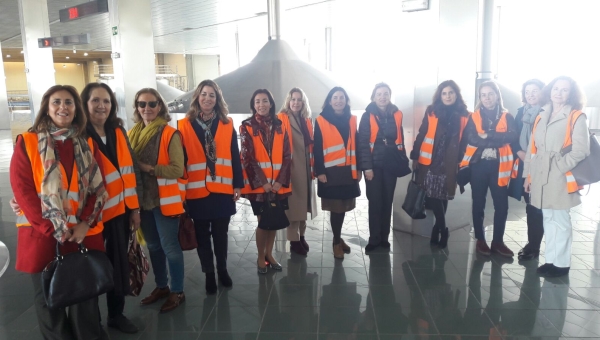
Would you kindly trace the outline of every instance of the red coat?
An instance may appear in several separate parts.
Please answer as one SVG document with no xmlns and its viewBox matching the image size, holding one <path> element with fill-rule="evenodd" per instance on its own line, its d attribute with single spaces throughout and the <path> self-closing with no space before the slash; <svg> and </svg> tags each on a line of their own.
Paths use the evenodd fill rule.
<svg viewBox="0 0 600 340">
<path fill-rule="evenodd" d="M 22 138 L 18 138 L 11 161 L 10 170 L 10 180 L 15 198 L 32 227 L 19 227 L 18 234 L 16 262 L 16 269 L 28 273 L 37 273 L 42 271 L 48 263 L 52 261 L 55 255 L 56 240 L 52 235 L 55 229 L 50 221 L 42 218 L 41 201 L 37 193 L 30 161 Z M 60 160 L 68 177 L 72 173 L 74 158 L 73 141 L 69 139 L 64 142 L 56 142 L 56 148 L 60 156 Z M 88 248 L 104 251 L 104 241 L 101 233 L 85 237 L 83 244 Z M 83 221 L 93 212 L 96 195 L 89 195 L 80 217 Z M 78 247 L 76 243 L 67 242 L 60 248 L 61 254 L 76 251 Z M 101 154 L 94 142 L 94 156 L 102 170 L 102 163 Z"/>
</svg>

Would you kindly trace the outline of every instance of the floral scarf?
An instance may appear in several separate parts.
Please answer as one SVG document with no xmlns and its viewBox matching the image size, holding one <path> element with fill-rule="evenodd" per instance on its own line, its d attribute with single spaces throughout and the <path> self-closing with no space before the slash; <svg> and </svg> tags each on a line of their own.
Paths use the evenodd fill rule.
<svg viewBox="0 0 600 340">
<path fill-rule="evenodd" d="M 42 217 L 51 221 L 55 230 L 53 236 L 60 242 L 68 229 L 67 213 L 64 208 L 69 206 L 69 191 L 62 187 L 62 174 L 60 170 L 60 161 L 59 156 L 55 149 L 55 139 L 62 138 L 72 138 L 74 149 L 74 157 L 78 172 L 78 209 L 76 216 L 80 216 L 90 194 L 96 194 L 96 199 L 93 212 L 87 222 L 90 226 L 101 211 L 105 202 L 108 198 L 101 173 L 88 144 L 85 139 L 75 136 L 76 127 L 58 129 L 55 125 L 51 125 L 50 130 L 38 132 L 38 149 L 44 169 L 44 174 L 41 186 L 41 195 Z"/>
</svg>

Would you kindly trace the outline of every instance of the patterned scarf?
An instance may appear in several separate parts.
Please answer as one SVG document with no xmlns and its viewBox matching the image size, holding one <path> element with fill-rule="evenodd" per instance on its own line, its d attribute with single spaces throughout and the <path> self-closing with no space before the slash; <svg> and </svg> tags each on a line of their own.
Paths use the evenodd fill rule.
<svg viewBox="0 0 600 340">
<path fill-rule="evenodd" d="M 38 149 L 44 168 L 44 174 L 41 186 L 41 195 L 42 217 L 51 221 L 55 230 L 53 236 L 60 242 L 64 234 L 68 231 L 66 207 L 70 207 L 68 193 L 62 186 L 62 175 L 60 169 L 60 161 L 59 156 L 55 149 L 55 140 L 59 138 L 71 138 L 74 146 L 74 157 L 78 172 L 78 209 L 76 216 L 80 216 L 90 194 L 96 194 L 94 209 L 87 222 L 90 226 L 101 211 L 105 202 L 108 197 L 99 168 L 85 139 L 75 136 L 76 127 L 60 129 L 51 124 L 50 130 L 38 132 Z"/>
<path fill-rule="evenodd" d="M 272 132 L 273 124 L 273 119 L 272 115 L 262 116 L 257 113 L 253 115 L 255 119 L 258 124 L 259 131 L 263 138 L 263 143 L 270 157 L 271 154 L 271 146 L 272 138 L 273 130 Z"/>
<path fill-rule="evenodd" d="M 204 131 L 205 143 L 205 155 L 211 162 L 216 163 L 216 145 L 211 130 L 213 122 L 217 115 L 214 111 L 210 119 L 206 120 L 201 119 L 202 115 L 200 114 L 198 118 L 195 118 L 197 122 Z M 209 169 L 212 179 L 215 180 L 216 176 L 210 166 Z"/>
<path fill-rule="evenodd" d="M 130 142 L 132 148 L 138 158 L 148 143 L 156 134 L 163 126 L 167 125 L 167 121 L 163 117 L 158 117 L 155 119 L 146 126 L 143 121 L 138 122 L 132 129 L 128 135 Z"/>
</svg>

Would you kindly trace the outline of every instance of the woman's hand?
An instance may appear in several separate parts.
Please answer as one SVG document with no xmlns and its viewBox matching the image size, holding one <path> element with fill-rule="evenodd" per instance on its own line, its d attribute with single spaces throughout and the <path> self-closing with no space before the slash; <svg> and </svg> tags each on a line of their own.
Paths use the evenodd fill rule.
<svg viewBox="0 0 600 340">
<path fill-rule="evenodd" d="M 364 176 L 367 181 L 371 181 L 374 177 L 374 173 L 373 170 L 365 170 L 364 172 Z"/>
<path fill-rule="evenodd" d="M 267 194 L 268 193 L 271 192 L 273 188 L 271 184 L 269 183 L 265 183 L 267 184 L 263 185 L 263 188 Z"/>
<path fill-rule="evenodd" d="M 16 201 L 16 199 L 14 196 L 9 202 L 9 204 L 14 213 L 18 215 L 21 211 L 20 206 Z"/>
<path fill-rule="evenodd" d="M 281 183 L 277 182 L 275 182 L 272 187 L 272 191 L 274 192 L 278 192 L 281 189 L 282 185 Z"/>
<path fill-rule="evenodd" d="M 322 175 L 318 175 L 318 180 L 322 183 L 327 183 L 327 178 L 325 174 L 320 174 Z"/>
<path fill-rule="evenodd" d="M 140 170 L 144 172 L 148 173 L 154 168 L 150 165 L 145 163 L 139 162 L 138 162 Z"/>
<path fill-rule="evenodd" d="M 79 244 L 81 244 L 83 241 L 89 229 L 89 225 L 85 222 L 82 221 L 73 227 L 69 229 L 71 235 L 67 240 L 71 242 L 75 242 Z"/>
<path fill-rule="evenodd" d="M 526 193 L 530 193 L 531 182 L 529 177 L 527 177 L 527 179 L 526 177 L 523 185 L 524 189 L 524 190 Z"/>
<path fill-rule="evenodd" d="M 140 226 L 141 222 L 140 212 L 139 209 L 134 209 L 136 210 L 132 210 L 130 214 L 130 222 L 131 230 L 133 231 L 137 231 Z"/>
<path fill-rule="evenodd" d="M 517 154 L 520 160 L 523 161 L 525 160 L 526 153 L 523 151 L 518 151 Z"/>
<path fill-rule="evenodd" d="M 239 200 L 239 199 L 241 196 L 241 189 L 239 188 L 234 188 L 234 193 L 233 198 L 234 202 Z"/>
</svg>

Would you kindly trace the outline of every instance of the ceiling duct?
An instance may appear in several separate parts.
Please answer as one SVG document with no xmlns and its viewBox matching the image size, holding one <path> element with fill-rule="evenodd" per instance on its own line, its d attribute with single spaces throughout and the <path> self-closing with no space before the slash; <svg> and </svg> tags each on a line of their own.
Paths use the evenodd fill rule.
<svg viewBox="0 0 600 340">
<path fill-rule="evenodd" d="M 214 80 L 221 88 L 231 113 L 251 113 L 250 100 L 253 93 L 256 89 L 263 88 L 268 89 L 274 96 L 277 110 L 281 107 L 288 91 L 294 87 L 302 88 L 307 95 L 314 118 L 321 112 L 321 107 L 328 93 L 333 87 L 341 85 L 324 72 L 301 60 L 295 53 L 289 44 L 280 39 L 279 24 L 281 20 L 273 12 L 280 14 L 282 13 L 278 0 L 269 1 L 269 40 L 250 63 L 229 73 L 219 77 Z M 194 91 L 190 91 L 168 104 L 171 113 L 186 113 L 189 107 L 189 103 Z M 364 109 L 369 102 L 365 98 L 356 96 L 345 87 L 351 100 L 351 104 L 354 109 Z"/>
</svg>

